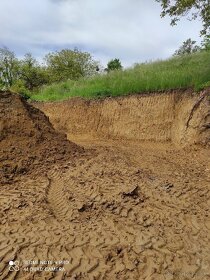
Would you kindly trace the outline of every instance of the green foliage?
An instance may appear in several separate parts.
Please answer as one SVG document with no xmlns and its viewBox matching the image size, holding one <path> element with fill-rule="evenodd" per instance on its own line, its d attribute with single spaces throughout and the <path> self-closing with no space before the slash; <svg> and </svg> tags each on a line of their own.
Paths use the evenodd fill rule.
<svg viewBox="0 0 210 280">
<path fill-rule="evenodd" d="M 49 78 L 47 77 L 47 73 L 45 69 L 39 65 L 37 61 L 34 59 L 30 53 L 26 54 L 22 60 L 18 60 L 13 52 L 6 48 L 1 48 L 0 51 L 0 87 L 7 89 L 9 88 L 15 91 L 21 91 L 20 92 L 27 90 L 32 90 L 48 82 Z"/>
<path fill-rule="evenodd" d="M 209 0 L 173 0 L 175 1 L 167 0 L 155 0 L 160 3 L 161 3 L 162 11 L 161 16 L 164 17 L 168 15 L 172 18 L 171 23 L 171 25 L 176 25 L 178 20 L 183 16 L 189 15 L 191 12 L 191 16 L 190 19 L 196 19 L 197 17 L 201 18 L 203 24 L 203 28 L 201 31 L 201 35 L 210 35 L 210 5 Z"/>
<path fill-rule="evenodd" d="M 45 68 L 40 66 L 36 59 L 32 57 L 33 56 L 29 53 L 27 53 L 24 58 L 25 59 L 20 60 L 19 65 L 19 78 L 23 83 L 25 88 L 29 90 L 34 90 L 32 89 L 37 88 L 44 84 L 47 84 L 49 79 L 48 74 Z"/>
<path fill-rule="evenodd" d="M 104 89 L 100 90 L 95 92 L 93 92 L 93 95 L 97 98 L 111 97 L 112 96 L 112 92 L 109 90 L 102 90 Z"/>
<path fill-rule="evenodd" d="M 13 52 L 11 52 L 8 48 L 4 47 L 5 48 L 0 48 L 0 83 L 1 87 L 6 88 L 10 87 L 17 78 L 18 72 L 17 73 L 18 65 L 18 61 Z"/>
<path fill-rule="evenodd" d="M 202 42 L 201 44 L 202 48 L 202 50 L 206 51 L 210 51 L 210 35 L 208 36 L 206 36 Z"/>
<path fill-rule="evenodd" d="M 205 89 L 210 87 L 210 81 L 206 82 L 202 84 L 197 85 L 195 89 L 197 90 L 195 91 L 199 91 L 198 92 Z"/>
<path fill-rule="evenodd" d="M 196 41 L 194 41 L 189 38 L 185 41 L 184 41 L 182 45 L 179 49 L 175 51 L 174 56 L 179 55 L 191 54 L 197 52 L 201 50 L 202 49 L 198 46 L 194 44 L 196 44 Z"/>
<path fill-rule="evenodd" d="M 15 81 L 13 85 L 10 88 L 11 91 L 17 93 L 21 94 L 23 96 L 27 99 L 31 98 L 30 97 L 30 92 L 25 86 L 24 81 L 20 80 L 16 80 L 18 81 Z"/>
<path fill-rule="evenodd" d="M 65 81 L 69 79 L 74 80 L 76 80 L 82 77 L 89 76 L 90 76 L 97 73 L 98 67 L 98 63 L 92 59 L 91 55 L 90 54 L 86 52 L 82 52 L 77 49 L 72 50 L 66 49 L 64 49 L 59 52 L 49 53 L 45 58 L 46 63 L 51 79 L 51 81 L 56 82 L 61 81 Z"/>
<path fill-rule="evenodd" d="M 42 87 L 40 91 L 30 97 L 35 100 L 45 101 L 50 100 L 61 100 L 76 96 L 88 98 L 95 98 L 109 96 L 115 96 L 163 90 L 177 89 L 193 87 L 197 88 L 201 85 L 210 81 L 210 51 L 203 51 L 183 56 L 176 56 L 170 59 L 163 61 L 157 61 L 152 63 L 136 64 L 133 68 L 121 71 L 113 71 L 109 73 L 89 78 L 82 78 L 77 81 L 71 81 L 71 80 L 64 82 Z"/>
<path fill-rule="evenodd" d="M 60 81 L 65 81 L 71 79 L 76 80 L 82 77 L 88 77 L 94 75 L 100 71 L 99 63 L 93 60 L 90 54 L 86 52 L 82 52 L 76 49 L 72 50 L 66 49 L 59 52 L 49 53 L 45 58 L 46 65 L 41 64 L 29 53 L 26 54 L 23 59 L 17 59 L 14 53 L 7 48 L 0 48 L 0 88 L 8 89 L 9 88 L 12 90 L 22 94 L 26 94 L 30 91 L 38 90 L 41 86 L 53 83 Z"/>
<path fill-rule="evenodd" d="M 120 60 L 116 58 L 111 60 L 110 60 L 107 65 L 107 68 L 105 70 L 108 72 L 115 70 L 122 70 L 122 66 Z"/>
<path fill-rule="evenodd" d="M 15 81 L 11 87 L 10 88 L 11 91 L 22 94 L 23 95 L 28 95 L 28 96 L 30 95 L 30 91 L 25 87 L 24 81 L 23 81 L 19 79 L 20 80 Z"/>
</svg>

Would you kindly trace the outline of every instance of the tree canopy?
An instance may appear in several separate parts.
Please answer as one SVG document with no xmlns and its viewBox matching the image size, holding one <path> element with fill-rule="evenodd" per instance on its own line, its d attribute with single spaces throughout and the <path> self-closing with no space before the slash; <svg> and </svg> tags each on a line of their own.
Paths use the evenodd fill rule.
<svg viewBox="0 0 210 280">
<path fill-rule="evenodd" d="M 45 58 L 46 64 L 53 80 L 54 81 L 64 81 L 68 79 L 76 80 L 80 78 L 81 77 L 90 76 L 94 74 L 98 71 L 98 63 L 92 59 L 92 55 L 86 52 L 82 52 L 77 49 L 72 50 L 68 49 L 64 49 L 58 52 L 49 53 Z"/>
<path fill-rule="evenodd" d="M 107 65 L 106 71 L 109 72 L 115 70 L 121 70 L 122 68 L 122 67 L 121 63 L 119 59 L 115 58 L 115 59 L 110 60 Z"/>
<path fill-rule="evenodd" d="M 201 35 L 210 35 L 210 4 L 209 0 L 155 0 L 160 3 L 161 3 L 162 11 L 161 16 L 164 17 L 168 15 L 172 18 L 171 21 L 171 25 L 176 25 L 179 20 L 182 16 L 189 16 L 188 19 L 193 20 L 199 17 L 202 21 L 203 25 L 203 29 L 201 31 Z"/>
<path fill-rule="evenodd" d="M 0 85 L 4 86 L 5 87 L 10 87 L 13 83 L 14 81 L 17 77 L 17 68 L 18 63 L 14 53 L 7 48 L 5 46 L 4 48 L 0 48 Z"/>
<path fill-rule="evenodd" d="M 196 41 L 194 41 L 190 38 L 185 41 L 184 41 L 182 45 L 179 49 L 175 51 L 174 56 L 181 55 L 189 54 L 194 53 L 201 50 L 201 49 L 197 44 L 196 46 Z"/>
<path fill-rule="evenodd" d="M 10 89 L 16 92 L 22 93 L 26 95 L 31 91 L 36 90 L 43 85 L 49 84 L 51 83 L 69 80 L 76 80 L 82 77 L 92 76 L 100 71 L 100 66 L 98 62 L 93 59 L 90 53 L 80 51 L 77 49 L 72 50 L 70 49 L 66 49 L 50 53 L 45 56 L 45 63 L 41 63 L 34 58 L 31 53 L 26 53 L 23 58 L 17 58 L 15 54 L 7 48 L 0 48 L 0 88 Z"/>
<path fill-rule="evenodd" d="M 44 84 L 47 83 L 48 79 L 48 75 L 46 70 L 45 68 L 40 66 L 37 60 L 33 57 L 31 53 L 26 53 L 23 59 L 19 61 L 19 72 L 18 70 L 19 75 L 19 79 L 23 81 L 24 86 L 28 89 L 31 90 Z"/>
</svg>

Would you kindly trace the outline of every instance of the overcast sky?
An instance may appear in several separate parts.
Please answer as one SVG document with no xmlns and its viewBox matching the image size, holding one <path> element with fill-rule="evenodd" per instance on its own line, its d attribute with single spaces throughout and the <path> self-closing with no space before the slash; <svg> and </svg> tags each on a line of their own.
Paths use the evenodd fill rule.
<svg viewBox="0 0 210 280">
<path fill-rule="evenodd" d="M 136 62 L 142 62 L 150 60 L 165 58 L 171 56 L 184 40 L 191 38 L 200 42 L 199 32 L 202 24 L 198 21 L 188 21 L 184 19 L 175 27 L 171 27 L 169 18 L 160 19 L 160 15 L 161 9 L 160 4 L 152 0 L 106 0 L 102 1 L 96 0 L 38 0 L 34 1 L 26 0 L 0 0 L 1 15 L 0 16 L 0 47 L 5 46 L 12 50 L 19 56 L 23 56 L 26 52 L 30 52 L 39 59 L 49 51 L 60 50 L 63 48 L 71 48 L 78 47 L 80 50 L 89 52 L 104 65 L 112 58 L 119 58 L 122 62 L 123 66 L 129 66 Z"/>
</svg>

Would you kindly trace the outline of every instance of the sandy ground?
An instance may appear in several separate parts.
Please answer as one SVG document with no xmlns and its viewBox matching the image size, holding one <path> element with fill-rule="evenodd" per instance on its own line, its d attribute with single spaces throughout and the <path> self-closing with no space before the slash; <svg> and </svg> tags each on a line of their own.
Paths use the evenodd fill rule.
<svg viewBox="0 0 210 280">
<path fill-rule="evenodd" d="M 196 145 L 179 149 L 168 143 L 163 144 L 134 141 L 90 140 L 73 139 L 69 134 L 69 139 L 79 145 L 70 144 L 69 151 L 78 149 L 78 153 L 66 157 L 57 145 L 66 142 L 60 135 L 54 144 L 57 159 L 47 158 L 49 147 L 43 140 L 43 151 L 39 163 L 39 155 L 36 159 L 36 166 L 32 161 L 30 171 L 23 173 L 17 173 L 11 177 L 6 173 L 0 189 L 0 279 L 46 280 L 53 279 L 76 279 L 165 280 L 190 279 L 203 280 L 210 279 L 210 161 L 210 149 Z M 55 133 L 49 129 L 47 139 L 55 139 Z M 7 155 L 8 165 L 12 162 L 10 155 L 14 154 L 14 149 Z M 32 145 L 27 152 L 34 149 Z M 27 155 L 21 150 L 25 159 Z M 43 153 L 48 147 L 47 154 Z M 45 119 L 45 126 L 49 125 Z M 45 133 L 41 137 L 45 140 Z"/>
<path fill-rule="evenodd" d="M 74 162 L 67 162 L 65 166 L 56 166 L 46 174 L 41 174 L 36 177 L 26 176 L 23 181 L 0 188 L 0 199 L 1 231 L 0 238 L 0 279 L 181 279 L 210 279 L 210 222 L 209 209 L 210 203 L 209 150 L 197 148 L 190 150 L 175 150 L 169 146 L 163 148 L 130 142 L 79 142 L 87 148 L 87 152 Z M 64 271 L 56 272 L 34 272 L 35 266 L 46 270 L 54 265 L 36 263 L 44 260 L 59 261 L 67 261 L 55 266 L 63 267 Z M 20 264 L 20 271 L 9 272 L 7 263 L 11 260 L 18 260 Z M 28 260 L 34 260 L 36 264 L 28 265 Z"/>
</svg>

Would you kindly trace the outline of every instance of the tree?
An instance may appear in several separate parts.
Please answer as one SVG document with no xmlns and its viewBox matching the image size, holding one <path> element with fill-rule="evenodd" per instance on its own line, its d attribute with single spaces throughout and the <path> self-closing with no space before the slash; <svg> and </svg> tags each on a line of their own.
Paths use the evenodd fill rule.
<svg viewBox="0 0 210 280">
<path fill-rule="evenodd" d="M 44 67 L 41 67 L 36 59 L 34 58 L 33 57 L 31 53 L 27 53 L 21 61 L 20 59 L 19 65 L 19 69 L 18 73 L 19 75 L 19 79 L 23 81 L 24 85 L 28 90 L 32 90 L 42 85 L 47 83 L 49 79 L 47 75 L 47 73 Z"/>
<path fill-rule="evenodd" d="M 197 18 L 201 18 L 203 24 L 203 28 L 201 31 L 201 35 L 209 35 L 210 33 L 210 5 L 209 0 L 159 0 L 155 0 L 160 3 L 161 3 L 162 11 L 161 16 L 164 17 L 168 15 L 172 18 L 171 23 L 171 25 L 176 25 L 182 16 L 190 15 L 189 20 L 193 20 Z"/>
<path fill-rule="evenodd" d="M 196 44 L 196 41 L 194 41 L 189 38 L 185 41 L 184 41 L 182 45 L 179 49 L 175 51 L 174 56 L 181 55 L 189 54 L 194 53 L 202 49 L 198 46 L 194 44 Z"/>
<path fill-rule="evenodd" d="M 121 70 L 122 68 L 122 67 L 121 63 L 119 59 L 115 58 L 115 59 L 110 60 L 107 65 L 107 68 L 105 70 L 108 72 L 115 70 Z"/>
<path fill-rule="evenodd" d="M 206 36 L 202 42 L 201 44 L 202 48 L 202 50 L 207 51 L 209 51 L 210 49 L 210 36 Z"/>
<path fill-rule="evenodd" d="M 77 49 L 72 50 L 68 49 L 65 49 L 58 52 L 49 53 L 45 58 L 45 61 L 49 71 L 52 81 L 64 81 L 69 79 L 76 80 L 82 77 L 90 76 L 96 74 L 99 68 L 98 63 L 92 59 L 92 57 L 89 53 L 85 52 L 82 52 Z"/>
<path fill-rule="evenodd" d="M 8 49 L 9 48 L 3 47 L 5 48 L 0 48 L 0 84 L 5 87 L 7 88 L 10 87 L 17 78 L 18 61 L 13 52 Z"/>
</svg>

